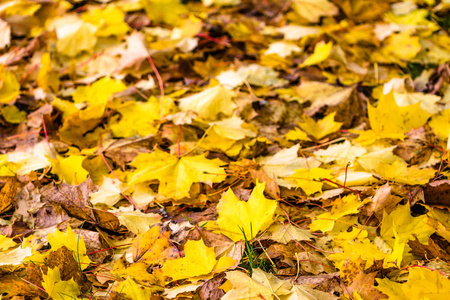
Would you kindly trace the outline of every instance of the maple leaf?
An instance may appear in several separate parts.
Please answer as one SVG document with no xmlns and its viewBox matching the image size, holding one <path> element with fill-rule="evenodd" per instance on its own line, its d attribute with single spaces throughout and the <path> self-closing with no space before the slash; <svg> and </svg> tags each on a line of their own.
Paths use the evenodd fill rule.
<svg viewBox="0 0 450 300">
<path fill-rule="evenodd" d="M 61 278 L 59 266 L 52 269 L 48 268 L 47 270 L 47 274 L 42 273 L 43 282 L 42 280 L 42 285 L 45 290 L 51 298 L 56 299 L 60 299 L 67 300 L 75 298 L 81 294 L 81 290 L 78 284 L 75 282 L 73 278 L 67 281 L 62 281 Z"/>
<path fill-rule="evenodd" d="M 16 246 L 16 244 L 13 240 L 12 238 L 7 238 L 9 237 L 0 234 L 0 250 L 3 251 L 7 250 L 12 247 Z"/>
<path fill-rule="evenodd" d="M 85 103 L 89 105 L 87 108 L 79 112 L 80 118 L 84 120 L 91 119 L 99 118 L 103 116 L 106 106 L 107 102 L 111 96 L 115 93 L 125 90 L 126 86 L 120 80 L 114 79 L 110 77 L 104 77 L 97 81 L 90 86 L 84 86 L 78 87 L 72 96 L 74 101 L 76 104 Z"/>
<path fill-rule="evenodd" d="M 158 129 L 153 125 L 154 121 L 160 118 L 159 104 L 153 101 L 141 102 L 136 102 L 128 101 L 116 107 L 117 111 L 122 115 L 119 121 L 117 116 L 116 118 L 112 118 L 110 122 L 110 129 L 115 137 L 130 137 L 135 135 L 146 136 L 156 133 Z"/>
<path fill-rule="evenodd" d="M 18 265 L 22 264 L 24 260 L 32 255 L 32 248 L 30 247 L 18 247 L 16 248 L 8 251 L 4 251 L 0 252 L 0 266 L 9 265 Z"/>
<path fill-rule="evenodd" d="M 383 220 L 381 225 L 380 236 L 389 244 L 393 246 L 395 240 L 397 239 L 401 242 L 406 242 L 409 240 L 414 240 L 416 237 L 420 243 L 428 244 L 429 236 L 436 231 L 426 222 L 428 217 L 424 215 L 416 217 L 412 217 L 410 213 L 410 206 L 408 201 L 406 205 L 398 205 L 396 209 L 389 214 L 385 212 L 383 214 Z"/>
<path fill-rule="evenodd" d="M 409 298 L 420 299 L 444 299 L 450 292 L 450 280 L 442 275 L 436 270 L 430 270 L 424 267 L 417 266 L 409 268 L 408 282 L 404 283 L 397 283 L 392 281 L 387 278 L 380 279 L 376 279 L 378 284 L 376 288 L 385 294 L 389 296 L 389 299 L 398 300 Z"/>
<path fill-rule="evenodd" d="M 26 118 L 26 112 L 20 110 L 15 106 L 6 106 L 0 109 L 2 115 L 6 122 L 14 124 L 19 124 L 23 122 Z"/>
<path fill-rule="evenodd" d="M 292 141 L 300 140 L 301 141 L 308 141 L 309 139 L 307 133 L 303 131 L 298 128 L 296 128 L 292 130 L 285 134 L 285 138 Z"/>
<path fill-rule="evenodd" d="M 149 213 L 144 213 L 140 211 L 123 211 L 117 212 L 116 210 L 117 217 L 121 225 L 125 226 L 127 229 L 136 234 L 141 234 L 146 232 L 154 225 L 160 223 L 161 219 L 161 215 Z"/>
<path fill-rule="evenodd" d="M 157 149 L 151 153 L 142 153 L 137 156 L 130 165 L 137 168 L 129 177 L 129 183 L 130 185 L 142 182 L 154 180 L 159 180 L 159 193 L 166 196 L 176 199 L 180 199 L 185 197 L 189 197 L 189 189 L 194 182 L 202 182 L 210 185 L 215 182 L 220 182 L 226 177 L 226 173 L 222 167 L 225 163 L 218 159 L 209 160 L 203 155 L 184 157 L 180 158 Z"/>
<path fill-rule="evenodd" d="M 217 120 L 220 114 L 227 116 L 231 115 L 236 107 L 236 104 L 232 100 L 233 92 L 221 85 L 217 85 L 217 86 L 206 89 L 203 92 L 186 97 L 179 100 L 180 103 L 179 106 L 181 110 L 186 111 L 191 110 L 197 113 L 199 117 L 203 118 L 207 120 Z"/>
<path fill-rule="evenodd" d="M 355 146 L 351 144 L 349 140 L 345 140 L 344 143 L 330 145 L 327 149 L 320 149 L 314 152 L 314 156 L 318 158 L 322 163 L 329 163 L 334 162 L 338 165 L 345 166 L 349 162 L 353 162 L 356 158 L 361 156 L 367 153 L 367 149 L 361 146 Z"/>
<path fill-rule="evenodd" d="M 301 68 L 317 64 L 327 59 L 330 54 L 333 44 L 334 43 L 330 42 L 326 43 L 322 41 L 315 45 L 313 54 L 306 59 L 300 66 Z"/>
<path fill-rule="evenodd" d="M 320 180 L 324 178 L 329 179 L 333 179 L 333 176 L 330 174 L 334 171 L 320 168 L 314 168 L 308 169 L 304 168 L 302 169 L 297 169 L 291 177 L 296 181 L 298 187 L 300 187 L 307 195 L 311 195 L 317 192 L 321 192 L 323 184 Z"/>
<path fill-rule="evenodd" d="M 127 296 L 132 299 L 149 299 L 155 291 L 155 289 L 150 288 L 137 284 L 134 280 L 129 277 L 124 281 L 120 282 L 119 284 L 115 286 L 114 290 L 121 293 L 126 295 Z"/>
<path fill-rule="evenodd" d="M 237 241 L 247 239 L 249 240 L 254 238 L 259 232 L 268 228 L 273 221 L 273 216 L 277 206 L 277 201 L 266 199 L 264 196 L 265 183 L 260 183 L 258 181 L 252 192 L 248 201 L 241 201 L 236 197 L 231 189 L 228 189 L 222 196 L 217 208 L 219 216 L 217 220 L 217 223 L 219 230 L 234 241 Z"/>
<path fill-rule="evenodd" d="M 317 122 L 313 119 L 307 116 L 303 116 L 304 123 L 299 123 L 298 126 L 312 136 L 317 140 L 319 140 L 328 135 L 340 129 L 343 123 L 333 121 L 336 114 L 337 113 L 333 112 Z"/>
<path fill-rule="evenodd" d="M 85 181 L 90 173 L 82 167 L 83 162 L 86 158 L 85 156 L 77 155 L 71 155 L 66 158 L 59 157 L 56 159 L 50 159 L 52 166 L 52 173 L 56 174 L 62 180 L 68 183 L 77 185 Z"/>
<path fill-rule="evenodd" d="M 405 62 L 415 57 L 419 53 L 421 49 L 420 40 L 418 36 L 412 36 L 412 32 L 407 30 L 396 33 L 389 37 L 385 42 L 385 46 L 380 49 L 373 54 L 372 59 L 377 61 L 390 63 L 394 62 L 400 65 L 406 65 Z"/>
<path fill-rule="evenodd" d="M 372 130 L 368 131 L 352 131 L 361 134 L 357 140 L 358 142 L 366 144 L 371 143 L 376 140 L 381 138 L 404 139 L 404 133 L 408 132 L 412 129 L 424 125 L 430 116 L 428 113 L 420 108 L 420 103 L 415 104 L 402 107 L 398 106 L 395 100 L 393 90 L 386 95 L 382 95 L 379 100 L 376 108 L 370 105 L 368 107 L 368 114 Z"/>
<path fill-rule="evenodd" d="M 284 296 L 280 297 L 280 299 L 285 300 L 301 300 L 305 299 L 312 300 L 334 300 L 338 299 L 338 297 L 322 291 L 313 289 L 311 286 L 304 284 L 306 285 L 294 285 L 291 290 L 291 294 Z"/>
<path fill-rule="evenodd" d="M 262 167 L 264 171 L 270 178 L 274 178 L 279 185 L 289 187 L 296 187 L 296 183 L 294 179 L 288 178 L 294 173 L 296 169 L 308 168 L 308 167 L 312 168 L 320 166 L 320 162 L 311 157 L 305 158 L 296 156 L 301 145 L 297 144 L 289 148 L 281 150 L 274 155 L 273 156 L 261 157 L 257 160 Z"/>
<path fill-rule="evenodd" d="M 146 12 L 149 19 L 158 23 L 163 22 L 171 25 L 175 25 L 179 24 L 180 20 L 179 16 L 188 12 L 186 6 L 182 4 L 179 0 L 142 0 L 141 2 L 144 7 Z"/>
<path fill-rule="evenodd" d="M 359 198 L 356 194 L 353 194 L 340 198 L 334 201 L 331 211 L 318 215 L 316 219 L 310 225 L 310 230 L 314 231 L 319 230 L 326 232 L 332 230 L 336 220 L 344 216 L 358 213 L 358 208 L 363 205 L 369 202 L 371 200 L 366 198 L 363 202 L 359 202 Z"/>
<path fill-rule="evenodd" d="M 221 298 L 225 300 L 262 298 L 267 299 L 277 299 L 281 296 L 290 294 L 290 290 L 293 285 L 288 281 L 284 281 L 279 279 L 272 274 L 267 273 L 259 269 L 254 269 L 251 277 L 240 271 L 232 271 L 225 273 L 232 286 L 232 288 Z"/>
<path fill-rule="evenodd" d="M 436 172 L 434 169 L 425 168 L 420 170 L 417 166 L 413 166 L 408 168 L 406 163 L 396 160 L 391 164 L 380 162 L 377 166 L 373 171 L 378 174 L 385 179 L 395 181 L 401 183 L 413 185 L 425 184 L 431 179 L 433 178 Z"/>
<path fill-rule="evenodd" d="M 112 35 L 116 35 L 120 36 L 126 34 L 130 27 L 124 21 L 125 14 L 118 8 L 114 5 L 109 4 L 104 8 L 96 7 L 89 10 L 81 16 L 83 20 L 93 25 L 97 28 L 95 35 L 101 37 L 107 37 Z"/>
<path fill-rule="evenodd" d="M 449 140 L 450 132 L 450 109 L 448 109 L 441 111 L 440 114 L 434 115 L 432 116 L 430 121 L 429 124 L 432 129 L 433 129 L 434 133 L 438 135 L 439 139 L 444 140 Z M 449 149 L 449 145 L 447 143 L 447 149 Z"/>
<path fill-rule="evenodd" d="M 97 31 L 97 27 L 80 19 L 75 15 L 67 15 L 53 21 L 51 26 L 56 29 L 57 40 L 56 45 L 56 49 L 62 54 L 73 57 L 84 51 L 88 51 L 92 50 L 97 42 L 97 38 L 95 36 L 95 32 Z"/>
<path fill-rule="evenodd" d="M 227 267 L 231 267 L 236 262 L 231 258 L 227 257 L 223 257 L 216 261 L 216 254 L 215 256 L 214 248 L 205 246 L 204 241 L 201 239 L 197 241 L 189 240 L 184 247 L 185 257 L 166 261 L 162 269 L 164 275 L 172 278 L 172 280 L 176 280 L 194 277 L 207 274 L 212 272 L 216 265 L 221 265 L 220 271 L 224 271 Z M 226 266 L 225 269 L 222 267 Z"/>
<path fill-rule="evenodd" d="M 275 224 L 270 226 L 263 236 L 263 237 L 285 244 L 292 240 L 300 241 L 301 240 L 310 240 L 313 236 L 309 231 L 297 227 L 291 224 Z"/>
<path fill-rule="evenodd" d="M 90 195 L 90 201 L 93 205 L 102 204 L 109 206 L 112 206 L 118 202 L 121 198 L 121 193 L 125 191 L 127 187 L 124 183 L 108 177 L 104 177 L 103 181 L 101 185 L 98 190 Z"/>
<path fill-rule="evenodd" d="M 4 69 L 4 66 L 0 66 L 0 82 L 2 83 L 0 86 L 0 103 L 3 104 L 8 104 L 12 102 L 19 96 L 20 86 L 20 85 L 16 77 L 13 73 L 9 71 Z"/>
<path fill-rule="evenodd" d="M 161 230 L 160 226 L 154 226 L 144 233 L 139 235 L 134 239 L 132 249 L 133 262 L 143 262 L 149 264 L 160 264 L 164 263 L 167 259 L 172 258 L 178 257 L 178 253 L 169 242 L 168 237 L 169 232 Z"/>
<path fill-rule="evenodd" d="M 243 120 L 236 116 L 233 117 L 216 122 L 210 122 L 211 128 L 207 136 L 203 140 L 199 146 L 208 149 L 219 149 L 223 151 L 227 151 L 238 141 L 246 138 L 247 137 L 256 137 L 256 133 L 249 129 L 243 128 L 243 125 L 246 125 Z M 239 151 L 243 147 L 236 147 Z"/>
<path fill-rule="evenodd" d="M 83 270 L 87 268 L 91 262 L 87 254 L 85 242 L 83 238 L 75 233 L 73 231 L 69 225 L 65 234 L 57 229 L 55 232 L 49 234 L 47 238 L 49 243 L 54 251 L 64 246 L 69 250 L 72 251 L 75 259 L 79 264 L 80 269 Z"/>
<path fill-rule="evenodd" d="M 313 23 L 318 22 L 320 17 L 325 16 L 330 16 L 337 15 L 339 11 L 337 7 L 334 4 L 327 0 L 293 0 L 292 4 L 294 11 L 303 18 Z"/>
</svg>

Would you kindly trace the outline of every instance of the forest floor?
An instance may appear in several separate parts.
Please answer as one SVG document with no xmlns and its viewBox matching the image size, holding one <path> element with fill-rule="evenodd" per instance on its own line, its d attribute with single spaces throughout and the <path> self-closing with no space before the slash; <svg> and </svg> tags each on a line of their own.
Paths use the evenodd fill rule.
<svg viewBox="0 0 450 300">
<path fill-rule="evenodd" d="M 449 0 L 284 0 L 218 0 L 184 1 L 174 0 L 66 1 L 14 0 L 0 4 L 0 299 L 281 299 L 445 299 L 450 293 L 450 153 L 450 75 Z"/>
</svg>

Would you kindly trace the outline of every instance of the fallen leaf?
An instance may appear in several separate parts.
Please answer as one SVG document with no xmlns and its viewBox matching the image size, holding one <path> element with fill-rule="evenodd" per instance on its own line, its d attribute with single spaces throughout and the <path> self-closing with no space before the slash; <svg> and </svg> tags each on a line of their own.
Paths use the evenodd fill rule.
<svg viewBox="0 0 450 300">
<path fill-rule="evenodd" d="M 316 122 L 315 120 L 307 116 L 304 116 L 304 123 L 299 123 L 298 126 L 312 136 L 317 140 L 319 140 L 328 135 L 339 130 L 343 123 L 333 121 L 336 114 L 335 112 L 330 114 L 324 118 Z"/>
<path fill-rule="evenodd" d="M 226 273 L 227 280 L 231 282 L 232 288 L 221 298 L 226 300 L 231 299 L 250 299 L 263 297 L 264 299 L 271 300 L 278 298 L 280 296 L 289 294 L 292 284 L 287 281 L 280 280 L 273 275 L 265 272 L 260 269 L 254 269 L 252 277 L 251 277 L 240 271 L 231 271 Z"/>
<path fill-rule="evenodd" d="M 234 260 L 226 257 L 223 257 L 217 260 L 213 248 L 206 247 L 203 240 L 194 241 L 190 240 L 185 245 L 184 251 L 185 255 L 184 257 L 173 260 L 166 261 L 162 269 L 164 275 L 170 277 L 174 280 L 185 279 L 208 274 L 213 271 L 216 265 L 222 265 L 226 259 L 227 262 L 224 264 L 230 267 L 234 264 Z M 231 259 L 231 265 L 229 263 Z"/>
<path fill-rule="evenodd" d="M 180 199 L 184 197 L 189 197 L 189 189 L 194 182 L 202 182 L 209 184 L 223 180 L 226 177 L 224 169 L 220 166 L 224 164 L 220 159 L 207 160 L 204 155 L 192 156 L 188 156 L 179 158 L 157 149 L 151 153 L 142 153 L 134 159 L 131 165 L 137 168 L 130 176 L 129 183 L 131 185 L 152 180 L 160 180 L 159 191 L 160 194 L 176 199 Z"/>
<path fill-rule="evenodd" d="M 43 280 L 42 285 L 45 290 L 49 296 L 55 299 L 59 299 L 68 300 L 78 296 L 81 294 L 80 288 L 76 282 L 72 279 L 65 281 L 61 280 L 59 267 L 56 267 L 52 269 L 47 269 L 47 274 L 43 274 Z"/>
<path fill-rule="evenodd" d="M 236 104 L 232 101 L 233 93 L 232 91 L 221 85 L 217 85 L 217 86 L 206 89 L 203 92 L 186 97 L 179 100 L 180 103 L 179 106 L 181 110 L 186 111 L 192 110 L 198 114 L 198 116 L 207 120 L 217 120 L 221 114 L 225 116 L 231 115 L 236 107 Z"/>
<path fill-rule="evenodd" d="M 409 272 L 408 281 L 405 283 L 397 283 L 386 278 L 381 279 L 377 279 L 378 286 L 376 288 L 385 294 L 391 299 L 396 300 L 405 299 L 405 297 L 413 297 L 419 299 L 430 297 L 437 297 L 436 299 L 443 297 L 449 293 L 450 293 L 450 280 L 439 274 L 439 272 L 435 270 L 429 270 L 423 267 L 418 266 L 416 267 L 409 268 Z"/>
<path fill-rule="evenodd" d="M 222 196 L 217 208 L 219 216 L 217 220 L 217 225 L 219 230 L 234 241 L 237 241 L 245 239 L 251 240 L 261 231 L 265 230 L 272 224 L 274 215 L 277 205 L 276 201 L 265 198 L 263 193 L 265 188 L 265 183 L 257 183 L 248 201 L 241 201 L 236 197 L 231 189 L 228 189 Z"/>
<path fill-rule="evenodd" d="M 314 49 L 314 53 L 310 56 L 304 61 L 300 65 L 301 68 L 309 66 L 318 64 L 327 59 L 330 54 L 333 44 L 334 43 L 330 42 L 326 43 L 322 41 L 317 44 L 316 45 Z"/>
<path fill-rule="evenodd" d="M 292 2 L 292 6 L 295 12 L 303 18 L 311 22 L 315 23 L 319 21 L 320 17 L 325 16 L 330 16 L 337 15 L 339 11 L 337 7 L 331 2 L 327 0 L 317 0 L 319 1 L 311 0 L 295 0 Z"/>
</svg>

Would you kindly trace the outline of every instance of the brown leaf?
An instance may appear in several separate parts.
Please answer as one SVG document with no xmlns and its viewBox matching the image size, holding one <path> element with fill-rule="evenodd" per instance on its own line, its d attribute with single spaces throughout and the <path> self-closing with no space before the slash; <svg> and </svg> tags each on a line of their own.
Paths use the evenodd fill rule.
<svg viewBox="0 0 450 300">
<path fill-rule="evenodd" d="M 197 289 L 198 294 L 202 300 L 216 300 L 221 299 L 221 298 L 225 293 L 222 289 L 218 288 L 226 281 L 225 274 L 226 273 L 222 273 L 216 275 L 211 279 L 205 282 L 202 286 Z"/>
<path fill-rule="evenodd" d="M 425 200 L 425 204 L 438 207 L 450 209 L 450 180 L 438 180 L 428 184 L 423 188 Z"/>
<path fill-rule="evenodd" d="M 379 188 L 378 188 L 375 193 L 373 197 L 371 202 L 364 208 L 367 215 L 374 213 L 377 218 L 381 220 L 383 215 L 383 211 L 389 213 L 393 211 L 398 203 L 403 199 L 391 194 L 391 188 L 388 182 Z"/>
<path fill-rule="evenodd" d="M 384 294 L 374 287 L 374 280 L 377 273 L 366 274 L 361 270 L 353 281 L 347 288 L 350 296 L 351 296 L 356 292 L 364 299 L 378 300 L 379 299 L 387 299 L 388 297 Z"/>
<path fill-rule="evenodd" d="M 41 126 L 42 126 L 42 116 L 45 115 L 51 114 L 53 110 L 53 106 L 47 103 L 48 104 L 45 104 L 37 110 L 31 113 L 27 116 L 27 125 L 31 127 L 37 128 Z"/>
<path fill-rule="evenodd" d="M 417 239 L 408 241 L 408 244 L 411 248 L 411 253 L 425 260 L 432 260 L 438 258 L 444 261 L 449 262 L 450 260 L 450 254 L 446 252 L 445 252 L 435 243 L 433 239 L 429 238 L 428 245 L 421 244 Z"/>
<path fill-rule="evenodd" d="M 260 170 L 250 169 L 250 174 L 252 178 L 255 182 L 257 180 L 260 182 L 264 182 L 266 183 L 265 192 L 273 198 L 277 200 L 280 196 L 280 189 L 278 185 L 275 180 L 271 178 L 262 170 Z"/>
<path fill-rule="evenodd" d="M 0 214 L 5 212 L 13 208 L 14 201 L 19 183 L 14 177 L 0 177 Z"/>
<path fill-rule="evenodd" d="M 107 250 L 109 247 L 98 232 L 85 230 L 81 230 L 81 236 L 85 243 L 86 247 L 86 252 L 91 260 L 98 263 L 103 263 L 105 259 L 109 256 L 113 254 L 112 249 Z M 78 236 L 80 231 L 79 229 L 73 229 L 74 233 Z"/>
<path fill-rule="evenodd" d="M 53 269 L 57 267 L 60 269 L 61 280 L 67 281 L 73 278 L 76 283 L 81 287 L 83 292 L 86 292 L 88 288 L 88 284 L 86 276 L 82 273 L 79 265 L 74 257 L 74 253 L 66 248 L 67 247 L 63 246 L 55 251 L 50 251 L 47 257 L 45 264 L 48 268 Z"/>
</svg>

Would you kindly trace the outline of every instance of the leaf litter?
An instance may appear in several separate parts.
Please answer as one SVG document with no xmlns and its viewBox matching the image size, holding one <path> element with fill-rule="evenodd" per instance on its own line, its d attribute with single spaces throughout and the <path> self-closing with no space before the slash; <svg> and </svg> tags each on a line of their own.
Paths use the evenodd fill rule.
<svg viewBox="0 0 450 300">
<path fill-rule="evenodd" d="M 0 295 L 2 299 L 369 299 L 441 299 L 450 293 L 449 131 L 450 90 L 448 5 L 447 1 L 251 0 L 185 0 L 54 1 L 50 2 L 10 0 L 0 7 Z"/>
</svg>

